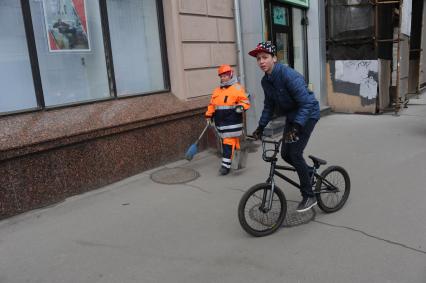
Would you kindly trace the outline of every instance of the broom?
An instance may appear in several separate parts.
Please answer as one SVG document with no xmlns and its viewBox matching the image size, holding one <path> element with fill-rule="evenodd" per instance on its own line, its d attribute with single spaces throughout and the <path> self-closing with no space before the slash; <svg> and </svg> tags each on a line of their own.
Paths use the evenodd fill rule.
<svg viewBox="0 0 426 283">
<path fill-rule="evenodd" d="M 197 148 L 198 143 L 203 136 L 209 126 L 209 123 L 207 123 L 207 124 L 198 138 L 188 149 L 185 155 L 185 157 L 188 161 L 192 160 L 195 155 L 198 151 L 198 146 Z"/>
</svg>

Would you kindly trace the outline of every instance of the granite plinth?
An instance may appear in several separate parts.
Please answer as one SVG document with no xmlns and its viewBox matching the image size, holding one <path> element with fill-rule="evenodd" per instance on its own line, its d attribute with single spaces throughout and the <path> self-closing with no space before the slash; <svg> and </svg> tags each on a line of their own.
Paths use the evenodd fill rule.
<svg viewBox="0 0 426 283">
<path fill-rule="evenodd" d="M 70 196 L 92 190 L 160 165 L 183 158 L 187 148 L 198 136 L 205 124 L 203 116 L 208 100 L 181 101 L 169 93 L 102 102 L 62 109 L 30 113 L 0 118 L 0 219 L 58 202 Z M 203 139 L 200 145 L 200 149 L 206 148 L 207 140 Z"/>
</svg>

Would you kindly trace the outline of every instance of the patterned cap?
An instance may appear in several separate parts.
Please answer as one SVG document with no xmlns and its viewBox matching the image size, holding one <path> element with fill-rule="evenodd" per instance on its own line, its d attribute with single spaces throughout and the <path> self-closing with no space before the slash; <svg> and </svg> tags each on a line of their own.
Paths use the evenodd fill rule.
<svg viewBox="0 0 426 283">
<path fill-rule="evenodd" d="M 261 42 L 256 46 L 257 47 L 248 53 L 248 54 L 254 57 L 256 57 L 258 53 L 263 52 L 268 53 L 275 56 L 276 50 L 275 44 L 274 46 L 271 41 L 267 41 L 265 42 Z"/>
</svg>

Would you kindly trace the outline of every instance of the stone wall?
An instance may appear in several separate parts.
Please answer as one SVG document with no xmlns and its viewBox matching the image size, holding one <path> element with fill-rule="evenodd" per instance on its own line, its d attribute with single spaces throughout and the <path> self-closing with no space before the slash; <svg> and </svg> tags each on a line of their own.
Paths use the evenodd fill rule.
<svg viewBox="0 0 426 283">
<path fill-rule="evenodd" d="M 211 94 L 212 90 L 218 86 L 217 67 L 222 64 L 229 64 L 236 67 L 237 63 L 236 36 L 232 0 L 164 0 L 164 6 L 166 34 L 168 47 L 168 53 L 171 75 L 171 83 L 174 90 L 174 94 L 183 99 L 190 99 Z"/>
</svg>

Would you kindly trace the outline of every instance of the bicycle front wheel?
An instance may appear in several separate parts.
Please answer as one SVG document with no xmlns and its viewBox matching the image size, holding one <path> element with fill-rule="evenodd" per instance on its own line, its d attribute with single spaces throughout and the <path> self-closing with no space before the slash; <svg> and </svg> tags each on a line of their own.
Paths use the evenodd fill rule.
<svg viewBox="0 0 426 283">
<path fill-rule="evenodd" d="M 276 186 L 274 188 L 274 192 L 272 196 L 272 204 L 269 209 L 269 202 L 271 195 L 271 185 L 266 183 L 261 183 L 250 188 L 241 198 L 238 208 L 238 215 L 239 221 L 243 229 L 252 236 L 259 237 L 270 235 L 280 228 L 286 216 L 287 206 L 286 199 L 282 191 Z"/>
<path fill-rule="evenodd" d="M 331 213 L 337 211 L 343 207 L 349 196 L 350 190 L 350 180 L 349 175 L 345 169 L 339 166 L 330 166 L 324 170 L 321 174 L 321 178 L 317 178 L 317 183 L 315 189 L 318 205 L 320 209 L 327 213 Z"/>
</svg>

